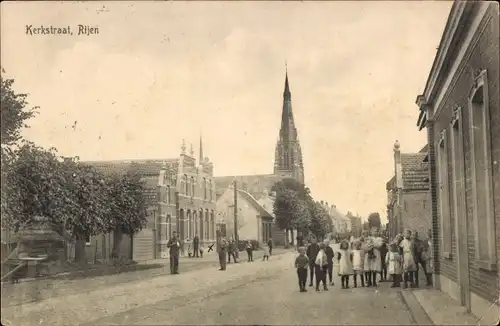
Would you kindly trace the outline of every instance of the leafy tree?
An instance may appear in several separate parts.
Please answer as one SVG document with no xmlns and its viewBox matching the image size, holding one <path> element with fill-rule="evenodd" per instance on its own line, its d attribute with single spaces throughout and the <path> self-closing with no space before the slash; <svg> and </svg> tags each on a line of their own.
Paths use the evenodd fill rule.
<svg viewBox="0 0 500 326">
<path fill-rule="evenodd" d="M 380 231 L 381 225 L 381 221 L 379 213 L 375 212 L 373 213 L 371 213 L 368 218 L 368 223 L 369 229 L 376 228 L 378 228 Z"/>
<path fill-rule="evenodd" d="M 22 127 L 29 128 L 25 121 L 32 117 L 33 117 L 36 112 L 37 107 L 29 108 L 26 99 L 28 94 L 17 94 L 12 88 L 14 81 L 13 79 L 6 79 L 2 76 L 0 76 L 1 86 L 1 101 L 0 99 L 1 117 L 0 121 L 1 129 L 1 145 L 12 145 L 21 139 L 20 131 Z M 2 74 L 5 72 L 2 68 Z"/>
<path fill-rule="evenodd" d="M 312 209 L 311 214 L 312 220 L 311 218 L 310 230 L 316 237 L 320 238 L 324 238 L 326 234 L 332 231 L 333 224 L 327 211 L 321 204 L 314 203 L 311 208 Z"/>
<path fill-rule="evenodd" d="M 310 195 L 310 189 L 306 187 L 305 186 L 305 185 L 299 182 L 292 178 L 287 178 L 275 183 L 272 188 L 271 191 L 278 193 L 286 189 L 292 190 L 296 192 L 299 198 L 303 200 L 312 200 L 312 199 Z"/>
<path fill-rule="evenodd" d="M 2 193 L 2 226 L 9 227 L 15 232 L 23 225 L 27 223 L 35 216 L 46 216 L 56 221 L 64 221 L 67 214 L 61 207 L 64 207 L 68 199 L 64 194 L 65 182 L 64 176 L 60 172 L 60 163 L 57 158 L 53 149 L 47 151 L 29 142 L 25 142 L 15 153 L 16 159 L 11 162 L 10 167 L 4 174 L 4 186 Z"/>
<path fill-rule="evenodd" d="M 123 234 L 131 235 L 141 230 L 147 224 L 147 206 L 144 194 L 144 183 L 141 179 L 140 175 L 131 169 L 124 175 L 113 174 L 108 179 L 110 190 L 110 196 L 109 200 L 110 204 L 111 214 L 113 220 L 108 231 L 114 232 L 112 258 L 120 258 L 120 248 L 123 237 Z"/>
<path fill-rule="evenodd" d="M 303 229 L 307 229 L 310 223 L 310 217 L 308 208 L 304 201 L 300 199 L 298 194 L 295 190 L 283 188 L 277 192 L 277 196 L 274 204 L 273 211 L 276 218 L 276 221 L 280 229 L 285 230 L 287 233 L 294 228 Z M 288 238 L 286 235 L 285 240 L 285 246 L 288 247 Z"/>
<path fill-rule="evenodd" d="M 15 232 L 23 225 L 30 222 L 36 216 L 48 217 L 53 225 L 59 225 L 61 230 L 66 230 L 76 239 L 75 256 L 76 261 L 83 261 L 85 257 L 84 247 L 86 237 L 97 235 L 109 229 L 110 221 L 107 186 L 102 175 L 92 167 L 84 165 L 74 160 L 67 160 L 63 162 L 57 157 L 54 149 L 46 150 L 29 142 L 25 142 L 15 153 L 15 159 L 6 176 L 5 202 L 2 199 L 2 223 L 10 228 Z"/>
</svg>

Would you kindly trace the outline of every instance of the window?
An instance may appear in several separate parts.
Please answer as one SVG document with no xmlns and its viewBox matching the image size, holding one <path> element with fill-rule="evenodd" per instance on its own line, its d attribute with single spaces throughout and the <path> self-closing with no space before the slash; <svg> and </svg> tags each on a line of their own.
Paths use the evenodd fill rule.
<svg viewBox="0 0 500 326">
<path fill-rule="evenodd" d="M 189 195 L 189 188 L 188 179 L 186 174 L 184 174 L 185 186 L 185 194 L 188 195 Z"/>
<path fill-rule="evenodd" d="M 85 241 L 86 245 L 91 245 L 91 236 L 89 235 L 85 237 Z"/>
<path fill-rule="evenodd" d="M 166 199 L 167 204 L 170 204 L 171 202 L 171 190 L 170 186 L 168 186 L 166 187 L 167 197 L 167 201 Z"/>
<path fill-rule="evenodd" d="M 195 182 L 194 177 L 191 177 L 191 196 L 195 196 Z"/>
<path fill-rule="evenodd" d="M 206 178 L 203 178 L 203 187 L 204 195 L 204 199 L 207 199 L 207 182 Z"/>
<path fill-rule="evenodd" d="M 475 227 L 475 249 L 476 261 L 481 269 L 496 270 L 496 248 L 495 229 L 493 213 L 493 186 L 492 177 L 491 144 L 488 86 L 486 69 L 475 73 L 475 84 L 469 96 L 469 123 L 470 145 L 471 178 L 472 180 L 473 216 Z"/>
<path fill-rule="evenodd" d="M 442 256 L 447 259 L 451 258 L 451 221 L 449 202 L 449 192 L 448 169 L 448 154 L 447 152 L 448 148 L 446 138 L 446 130 L 442 130 L 437 148 L 437 166 L 439 185 L 438 191 L 441 233 L 442 243 L 441 248 Z"/>
</svg>

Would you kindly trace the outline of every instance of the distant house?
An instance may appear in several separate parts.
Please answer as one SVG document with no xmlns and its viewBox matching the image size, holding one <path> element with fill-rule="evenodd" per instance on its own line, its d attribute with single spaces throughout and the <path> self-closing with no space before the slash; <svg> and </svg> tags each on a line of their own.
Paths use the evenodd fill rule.
<svg viewBox="0 0 500 326">
<path fill-rule="evenodd" d="M 351 234 L 355 237 L 360 237 L 361 235 L 363 226 L 362 225 L 362 221 L 361 217 L 357 215 L 355 216 L 350 212 L 349 211 L 346 215 L 346 217 L 350 220 L 351 224 Z"/>
<path fill-rule="evenodd" d="M 419 115 L 417 123 L 420 130 L 426 129 L 429 151 L 430 179 L 433 240 L 433 257 L 435 268 L 435 286 L 459 301 L 485 325 L 498 323 L 500 280 L 500 128 L 499 6 L 493 2 L 481 1 L 455 1 L 452 7 L 423 94 L 418 96 Z"/>
<path fill-rule="evenodd" d="M 249 192 L 239 189 L 236 190 L 238 235 L 239 240 L 256 240 L 260 242 L 267 242 L 272 236 L 273 215 L 262 206 Z M 217 223 L 221 225 L 225 225 L 226 236 L 230 237 L 234 235 L 234 195 L 234 186 L 229 186 L 223 194 L 217 199 L 216 208 L 218 215 Z"/>
<path fill-rule="evenodd" d="M 386 185 L 388 197 L 387 212 L 389 223 L 389 237 L 392 238 L 398 233 L 402 233 L 404 229 L 409 229 L 418 232 L 421 239 L 427 239 L 428 230 L 431 228 L 431 217 L 430 208 L 431 200 L 429 188 L 429 177 L 427 157 L 427 145 L 418 153 L 400 153 L 400 145 L 397 141 L 394 145 L 394 175 Z"/>
</svg>

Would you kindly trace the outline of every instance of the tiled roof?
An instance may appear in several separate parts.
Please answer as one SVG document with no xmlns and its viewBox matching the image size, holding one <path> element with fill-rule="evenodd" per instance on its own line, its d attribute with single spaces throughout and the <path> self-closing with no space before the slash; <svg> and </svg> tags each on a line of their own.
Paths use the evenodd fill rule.
<svg viewBox="0 0 500 326">
<path fill-rule="evenodd" d="M 104 161 L 83 161 L 82 163 L 91 165 L 95 167 L 101 171 L 106 174 L 116 173 L 121 174 L 126 173 L 130 169 L 134 170 L 143 176 L 147 176 L 158 175 L 161 169 L 165 166 L 169 168 L 173 169 L 177 168 L 178 164 L 178 159 L 167 159 L 163 160 L 159 159 L 157 160 L 151 159 L 153 160 L 126 160 Z"/>
<path fill-rule="evenodd" d="M 403 180 L 403 185 L 405 190 L 422 190 L 429 189 L 428 174 L 428 163 L 423 161 L 427 153 L 420 153 L 404 154 L 403 152 L 401 155 L 402 166 Z"/>
<path fill-rule="evenodd" d="M 265 191 L 270 191 L 274 184 L 283 178 L 273 174 L 267 174 L 265 175 L 253 175 L 233 176 L 229 176 L 215 177 L 216 188 L 217 198 L 221 196 L 234 180 L 236 179 L 237 183 L 237 188 L 246 191 L 252 195 L 256 200 L 260 199 L 263 195 Z"/>
</svg>

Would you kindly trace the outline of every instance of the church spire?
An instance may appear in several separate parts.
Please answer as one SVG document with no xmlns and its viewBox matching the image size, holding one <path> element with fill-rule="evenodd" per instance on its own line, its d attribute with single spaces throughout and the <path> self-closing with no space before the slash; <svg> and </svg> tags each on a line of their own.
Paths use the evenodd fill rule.
<svg viewBox="0 0 500 326">
<path fill-rule="evenodd" d="M 285 86 L 283 96 L 284 96 L 284 100 L 291 100 L 291 93 L 289 87 L 288 77 L 287 70 L 287 64 L 285 61 Z"/>
<path fill-rule="evenodd" d="M 287 65 L 285 63 L 285 82 L 283 96 L 283 101 L 281 125 L 278 143 L 276 144 L 274 173 L 283 177 L 291 177 L 302 183 L 304 182 L 304 174 L 302 156 L 297 130 L 295 126 L 292 110 L 291 95 L 288 77 Z"/>
</svg>

